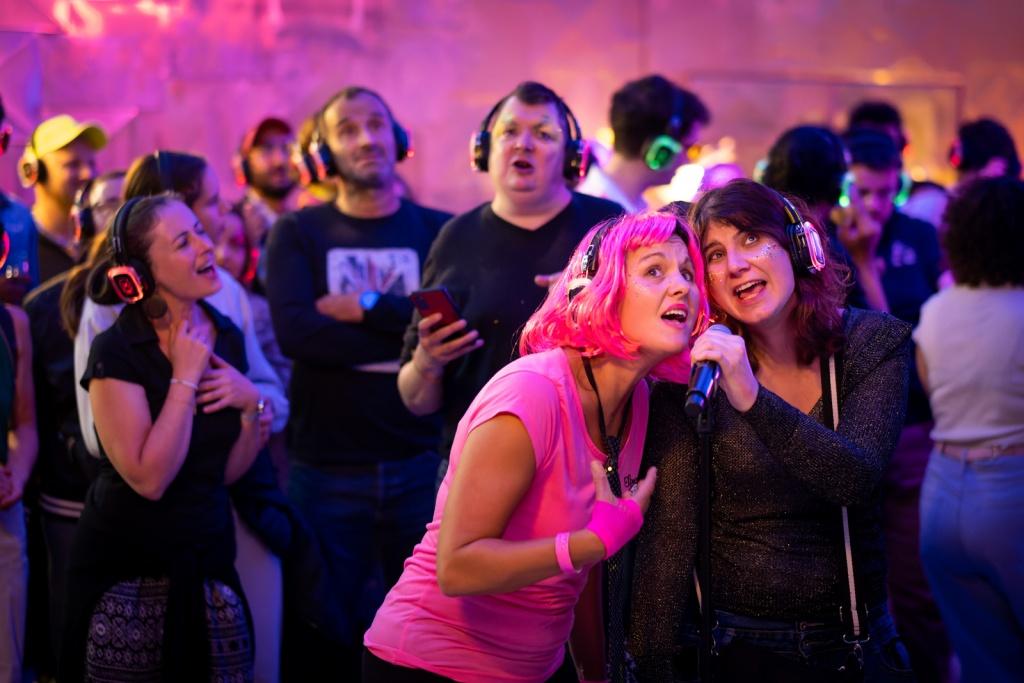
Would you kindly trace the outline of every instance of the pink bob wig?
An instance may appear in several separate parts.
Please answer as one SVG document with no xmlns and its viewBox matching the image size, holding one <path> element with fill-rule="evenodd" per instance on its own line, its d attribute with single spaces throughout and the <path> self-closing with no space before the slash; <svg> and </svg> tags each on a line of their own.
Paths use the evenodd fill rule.
<svg viewBox="0 0 1024 683">
<path fill-rule="evenodd" d="M 568 264 L 538 309 L 525 324 L 519 343 L 521 355 L 563 347 L 578 348 L 585 356 L 596 356 L 603 353 L 629 360 L 636 358 L 639 346 L 623 334 L 620 314 L 627 286 L 626 255 L 640 248 L 660 244 L 677 235 L 682 238 L 694 267 L 695 279 L 693 285 L 698 291 L 699 300 L 691 341 L 706 328 L 710 315 L 699 242 L 685 220 L 670 213 L 648 212 L 634 215 L 624 215 L 594 226 L 575 249 Z M 690 370 L 688 349 L 656 365 L 651 374 L 656 378 L 681 383 L 688 381 Z M 585 276 L 583 265 L 584 256 L 595 235 L 604 228 L 597 256 L 597 269 L 592 280 L 570 301 L 567 293 L 573 281 Z"/>
</svg>

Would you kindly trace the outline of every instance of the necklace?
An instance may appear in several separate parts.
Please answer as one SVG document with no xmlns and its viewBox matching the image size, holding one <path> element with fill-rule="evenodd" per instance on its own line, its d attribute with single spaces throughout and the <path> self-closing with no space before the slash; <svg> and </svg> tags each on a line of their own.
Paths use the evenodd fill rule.
<svg viewBox="0 0 1024 683">
<path fill-rule="evenodd" d="M 627 400 L 622 416 L 617 434 L 613 436 L 608 434 L 602 402 L 589 357 L 581 356 L 583 367 L 588 381 L 595 394 L 598 410 L 598 425 L 603 448 L 606 454 L 606 458 L 604 466 L 611 490 L 617 497 L 621 497 L 621 486 L 618 474 L 618 461 L 622 443 L 622 438 L 631 408 L 632 394 Z"/>
</svg>

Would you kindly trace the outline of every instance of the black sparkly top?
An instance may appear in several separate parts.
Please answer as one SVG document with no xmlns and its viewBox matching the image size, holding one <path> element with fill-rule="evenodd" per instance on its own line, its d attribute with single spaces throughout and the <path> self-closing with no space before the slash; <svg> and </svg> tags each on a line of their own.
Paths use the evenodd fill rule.
<svg viewBox="0 0 1024 683">
<path fill-rule="evenodd" d="M 712 580 L 714 609 L 760 618 L 840 622 L 840 607 L 849 603 L 840 507 L 849 507 L 858 603 L 873 606 L 885 600 L 885 562 L 880 524 L 879 484 L 898 439 L 906 408 L 911 326 L 886 314 L 853 309 L 846 313 L 838 431 L 823 426 L 820 400 L 808 416 L 762 386 L 753 407 L 743 415 L 735 411 L 721 392 L 714 399 L 712 538 Z M 696 558 L 699 444 L 695 423 L 683 414 L 686 387 L 662 382 L 652 390 L 644 466 L 658 465 L 658 484 L 638 540 L 632 599 L 630 649 L 648 671 L 658 670 L 654 660 L 670 658 L 678 649 L 684 621 L 700 619 L 689 601 L 693 591 L 693 570 Z"/>
</svg>

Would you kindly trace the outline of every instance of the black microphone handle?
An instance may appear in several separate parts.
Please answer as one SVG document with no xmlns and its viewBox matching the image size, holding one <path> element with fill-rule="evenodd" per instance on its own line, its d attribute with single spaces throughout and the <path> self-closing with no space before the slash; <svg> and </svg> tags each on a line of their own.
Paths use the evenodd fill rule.
<svg viewBox="0 0 1024 683">
<path fill-rule="evenodd" d="M 690 388 L 687 394 L 684 410 L 689 417 L 697 417 L 704 409 L 708 401 L 714 394 L 720 372 L 719 363 L 712 361 L 704 361 L 695 365 L 691 378 Z"/>
</svg>

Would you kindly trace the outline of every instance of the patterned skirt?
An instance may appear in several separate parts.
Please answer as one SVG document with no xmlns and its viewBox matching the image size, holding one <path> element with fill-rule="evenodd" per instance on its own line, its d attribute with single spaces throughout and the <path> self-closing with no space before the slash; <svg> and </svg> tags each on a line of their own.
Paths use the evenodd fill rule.
<svg viewBox="0 0 1024 683">
<path fill-rule="evenodd" d="M 171 582 L 166 578 L 137 578 L 115 584 L 98 601 L 90 620 L 86 646 L 86 680 L 90 683 L 159 683 L 161 679 L 162 652 L 165 618 Z M 207 580 L 204 584 L 206 615 L 210 651 L 210 683 L 250 683 L 253 679 L 253 646 L 249 633 L 244 605 L 234 590 L 219 581 Z"/>
</svg>

